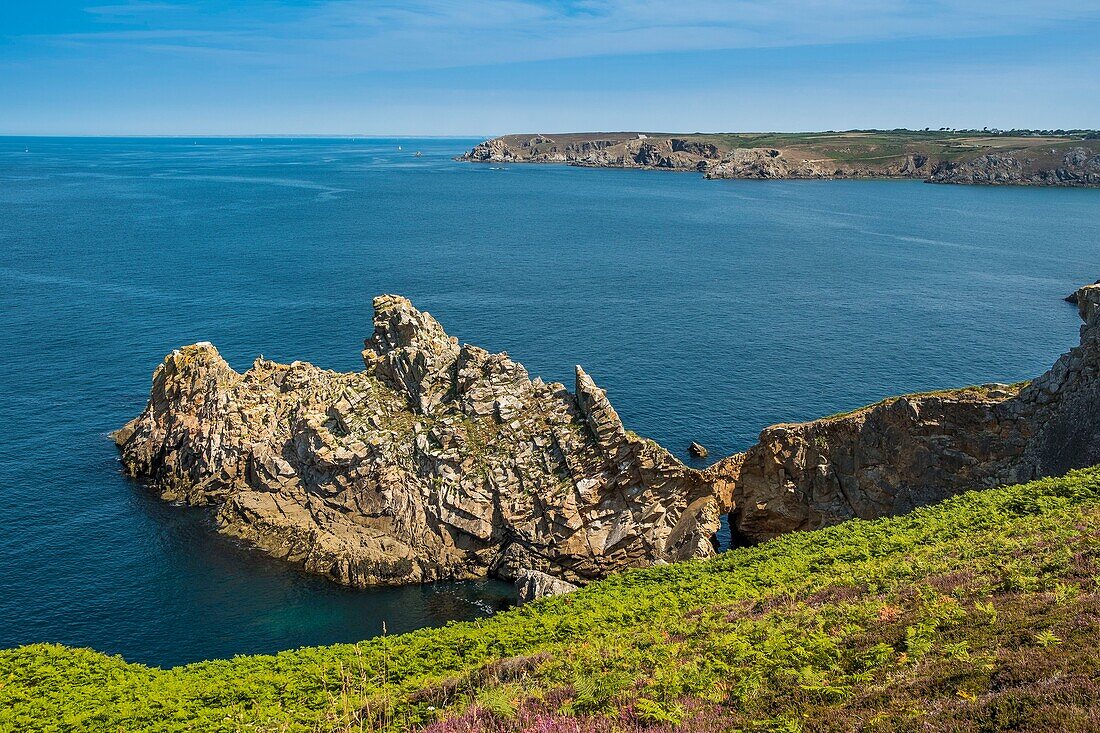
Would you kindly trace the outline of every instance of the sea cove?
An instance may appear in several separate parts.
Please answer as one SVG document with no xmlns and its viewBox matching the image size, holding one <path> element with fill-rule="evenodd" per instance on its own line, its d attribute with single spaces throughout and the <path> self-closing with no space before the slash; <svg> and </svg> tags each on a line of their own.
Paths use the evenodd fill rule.
<svg viewBox="0 0 1100 733">
<path fill-rule="evenodd" d="M 200 340 L 214 341 L 233 367 L 245 369 L 257 355 L 351 371 L 371 326 L 371 296 L 399 292 L 440 318 L 460 340 L 507 352 L 547 380 L 569 381 L 578 362 L 608 391 L 627 428 L 660 442 L 688 463 L 687 445 L 697 439 L 717 459 L 751 444 L 764 425 L 840 412 L 897 393 L 1035 377 L 1074 341 L 1079 317 L 1060 298 L 1096 276 L 1100 194 L 1087 190 L 939 188 L 906 181 L 715 181 L 634 171 L 466 164 L 450 160 L 477 141 L 450 139 L 6 139 L 0 140 L 3 329 L 7 339 L 0 382 L 8 437 L 1 447 L 4 581 L 0 647 L 43 640 L 89 647 L 157 665 L 370 637 L 386 625 L 391 632 L 481 615 L 510 602 L 511 588 L 493 582 L 415 586 L 398 590 L 346 591 L 263 559 L 210 532 L 202 511 L 162 505 L 122 475 L 107 435 L 143 406 L 152 369 L 174 347 Z"/>
</svg>

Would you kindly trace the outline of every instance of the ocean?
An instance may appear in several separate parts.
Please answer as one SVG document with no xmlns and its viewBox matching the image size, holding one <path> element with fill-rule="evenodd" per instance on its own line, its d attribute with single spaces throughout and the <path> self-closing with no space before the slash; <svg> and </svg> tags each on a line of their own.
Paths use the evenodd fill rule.
<svg viewBox="0 0 1100 733">
<path fill-rule="evenodd" d="M 1034 377 L 1077 340 L 1078 316 L 1063 296 L 1100 276 L 1100 190 L 936 186 L 913 181 L 707 181 L 695 174 L 455 162 L 477 139 L 153 139 L 0 138 L 0 527 L 0 647 L 43 641 L 90 647 L 155 666 L 358 639 L 481 616 L 512 604 L 511 586 L 494 581 L 355 591 L 309 576 L 215 534 L 207 511 L 164 504 L 122 473 L 108 433 L 142 411 L 154 368 L 174 347 L 206 339 L 242 371 L 259 355 L 343 370 L 359 369 L 362 340 L 371 334 L 371 298 L 380 293 L 404 294 L 462 341 L 508 353 L 535 375 L 572 385 L 573 364 L 580 364 L 605 388 L 628 428 L 660 442 L 687 463 L 689 441 L 701 442 L 715 459 L 748 447 L 766 424 L 811 419 L 900 393 Z"/>
</svg>

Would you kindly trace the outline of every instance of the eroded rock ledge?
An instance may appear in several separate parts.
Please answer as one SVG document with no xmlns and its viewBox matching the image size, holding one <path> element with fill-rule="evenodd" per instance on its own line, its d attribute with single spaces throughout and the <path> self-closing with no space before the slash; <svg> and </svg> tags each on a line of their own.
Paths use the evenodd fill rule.
<svg viewBox="0 0 1100 733">
<path fill-rule="evenodd" d="M 245 374 L 236 373 L 208 342 L 173 351 L 156 371 L 146 411 L 116 434 L 126 472 L 147 478 L 165 499 L 215 507 L 219 529 L 273 555 L 351 586 L 477 578 L 491 574 L 514 579 L 520 570 L 540 570 L 576 584 L 630 567 L 711 555 L 720 514 L 708 483 L 658 445 L 627 432 L 604 392 L 577 366 L 575 392 L 531 378 L 519 363 L 449 337 L 433 317 L 392 294 L 374 300 L 374 333 L 366 342 L 363 372 L 337 374 L 300 361 L 285 365 L 259 358 Z"/>
<path fill-rule="evenodd" d="M 1082 320 L 1080 345 L 1061 357 L 1048 372 L 1026 385 L 991 385 L 890 399 L 850 413 L 799 424 L 778 424 L 762 431 L 759 443 L 708 468 L 706 473 L 735 532 L 751 543 L 794 530 L 813 529 L 855 517 L 872 518 L 904 512 L 966 490 L 1020 482 L 1100 463 L 1100 284 L 1078 289 L 1076 300 Z"/>
</svg>

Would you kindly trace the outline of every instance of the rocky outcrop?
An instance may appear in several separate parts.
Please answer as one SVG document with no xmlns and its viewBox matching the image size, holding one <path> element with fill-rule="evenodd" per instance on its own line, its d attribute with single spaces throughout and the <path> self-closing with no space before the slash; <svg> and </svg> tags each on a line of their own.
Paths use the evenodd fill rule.
<svg viewBox="0 0 1100 733">
<path fill-rule="evenodd" d="M 723 508 L 730 512 L 732 529 L 744 540 L 757 541 L 795 530 L 816 528 L 854 517 L 871 518 L 904 512 L 965 490 L 1023 481 L 1100 463 L 1100 284 L 1081 288 L 1076 295 L 1083 322 L 1080 345 L 1059 359 L 1050 371 L 1028 384 L 1011 386 L 995 384 L 938 393 L 898 397 L 846 414 L 805 423 L 775 425 L 762 431 L 759 442 L 747 451 L 714 464 L 706 473 Z"/>
<path fill-rule="evenodd" d="M 927 151 L 941 148 L 922 139 L 900 150 L 889 147 L 885 149 L 856 135 L 838 151 L 824 142 L 829 136 L 807 136 L 805 141 L 792 140 L 789 147 L 740 147 L 741 143 L 720 145 L 707 140 L 724 136 L 683 137 L 626 133 L 585 133 L 548 137 L 511 135 L 483 141 L 458 159 L 476 162 L 497 162 L 564 163 L 577 166 L 699 171 L 711 179 L 809 179 L 888 178 L 915 179 L 938 183 L 1001 184 L 1071 186 L 1100 186 L 1100 147 L 1088 141 L 1066 150 L 1063 138 L 1056 138 L 1059 148 L 1041 148 L 1042 139 L 1029 139 L 1003 150 L 982 153 L 980 145 L 957 147 L 949 137 L 935 157 Z"/>
<path fill-rule="evenodd" d="M 573 584 L 539 571 L 525 569 L 518 572 L 515 582 L 519 602 L 524 603 L 544 597 L 567 594 L 578 589 L 577 585 Z"/>
<path fill-rule="evenodd" d="M 1078 291 L 1075 291 L 1064 298 L 1064 301 L 1076 306 L 1078 305 Z M 1100 285 L 1100 279 L 1093 284 Z"/>
<path fill-rule="evenodd" d="M 1059 159 L 1052 161 L 1038 161 L 1032 158 L 1009 154 L 990 153 L 967 161 L 942 161 L 934 167 L 930 180 L 937 183 L 1021 185 L 1100 186 L 1100 150 L 1078 147 L 1065 152 Z"/>
<path fill-rule="evenodd" d="M 525 595 L 553 592 L 627 568 L 711 555 L 720 515 L 728 512 L 735 542 L 756 542 L 793 530 L 812 529 L 851 518 L 888 516 L 971 489 L 1023 481 L 1100 463 L 1100 283 L 1078 289 L 1075 299 L 1083 322 L 1080 343 L 1030 384 L 996 384 L 893 398 L 852 412 L 805 423 L 768 426 L 757 444 L 700 472 L 687 468 L 661 447 L 626 430 L 606 394 L 577 366 L 574 391 L 530 377 L 518 362 L 450 338 L 434 318 L 397 295 L 374 299 L 374 332 L 365 343 L 363 372 L 336 373 L 301 362 L 280 364 L 260 358 L 244 374 L 234 371 L 208 342 L 173 351 L 156 371 L 146 410 L 114 435 L 127 473 L 146 479 L 165 499 L 213 507 L 220 531 L 340 583 L 361 586 L 497 576 L 519 580 Z"/>
<path fill-rule="evenodd" d="M 784 151 L 772 148 L 742 148 L 731 151 L 705 170 L 705 177 L 715 179 L 826 179 L 849 178 L 927 178 L 931 167 L 927 156 L 917 153 L 909 154 L 893 159 L 885 160 L 873 167 L 853 165 L 826 158 L 809 158 L 797 151 Z"/>
<path fill-rule="evenodd" d="M 805 160 L 795 161 L 789 160 L 779 149 L 749 148 L 742 148 L 731 151 L 717 163 L 706 170 L 705 178 L 765 179 L 811 178 L 830 178 L 837 172 L 836 167 L 825 162 Z"/>
<path fill-rule="evenodd" d="M 656 444 L 627 432 L 603 390 L 578 366 L 574 395 L 562 385 L 531 378 L 519 363 L 449 337 L 435 319 L 399 296 L 382 296 L 374 300 L 374 332 L 365 343 L 363 372 L 335 373 L 301 362 L 280 364 L 260 358 L 244 374 L 234 371 L 208 342 L 174 350 L 156 371 L 145 411 L 115 435 L 126 472 L 146 479 L 165 499 L 213 507 L 220 531 L 344 585 L 362 586 L 495 576 L 513 578 L 525 570 L 547 571 L 568 582 L 581 583 L 624 568 L 710 555 L 720 516 L 708 482 Z"/>
<path fill-rule="evenodd" d="M 543 136 L 510 136 L 488 140 L 476 146 L 458 159 L 476 162 L 512 162 L 563 163 L 585 167 L 646 168 L 673 170 L 704 170 L 710 161 L 717 161 L 721 156 L 721 151 L 714 145 L 677 138 L 648 138 L 644 136 L 616 134 L 608 137 L 571 142 Z"/>
</svg>

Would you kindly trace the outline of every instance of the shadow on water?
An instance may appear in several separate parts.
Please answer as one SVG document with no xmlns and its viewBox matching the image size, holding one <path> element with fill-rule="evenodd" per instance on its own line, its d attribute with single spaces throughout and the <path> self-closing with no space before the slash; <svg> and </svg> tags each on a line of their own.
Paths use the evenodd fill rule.
<svg viewBox="0 0 1100 733">
<path fill-rule="evenodd" d="M 160 553 L 172 565 L 161 592 L 186 594 L 202 605 L 192 611 L 208 629 L 233 629 L 233 633 L 214 633 L 191 640 L 174 640 L 162 645 L 149 638 L 142 643 L 165 647 L 154 655 L 135 651 L 125 655 L 128 659 L 166 665 L 244 653 L 272 653 L 299 646 L 360 641 L 385 633 L 398 633 L 483 617 L 512 607 L 517 599 L 512 584 L 494 579 L 361 589 L 344 587 L 264 554 L 235 539 L 219 534 L 211 509 L 161 501 L 144 482 L 122 477 L 132 488 L 134 507 L 155 526 Z M 183 622 L 192 614 L 184 612 L 178 621 Z"/>
</svg>

